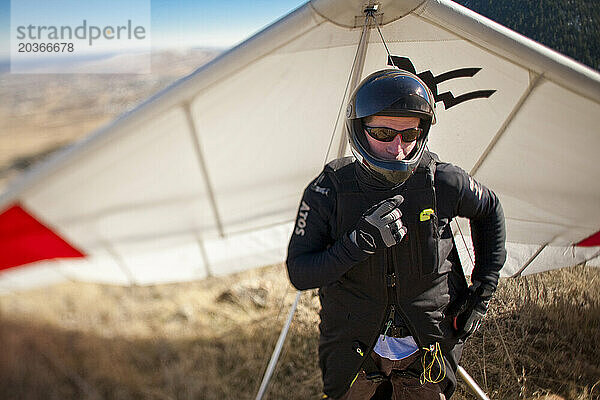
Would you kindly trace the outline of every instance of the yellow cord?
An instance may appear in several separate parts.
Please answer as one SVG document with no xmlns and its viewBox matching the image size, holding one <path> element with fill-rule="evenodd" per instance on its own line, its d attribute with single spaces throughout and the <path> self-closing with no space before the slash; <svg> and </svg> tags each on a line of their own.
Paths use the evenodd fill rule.
<svg viewBox="0 0 600 400">
<path fill-rule="evenodd" d="M 423 347 L 424 352 L 422 360 L 423 373 L 421 374 L 420 381 L 422 385 L 426 382 L 435 384 L 441 382 L 445 378 L 446 374 L 446 367 L 441 350 L 440 346 L 438 342 L 436 342 L 435 345 L 431 345 L 429 348 Z M 438 366 L 438 375 L 433 379 L 432 374 L 433 366 L 437 364 Z M 430 362 L 426 362 L 429 355 L 431 358 Z"/>
<path fill-rule="evenodd" d="M 360 374 L 360 371 L 359 374 L 358 372 L 352 381 L 350 385 L 351 388 L 352 386 L 355 382 Z"/>
</svg>

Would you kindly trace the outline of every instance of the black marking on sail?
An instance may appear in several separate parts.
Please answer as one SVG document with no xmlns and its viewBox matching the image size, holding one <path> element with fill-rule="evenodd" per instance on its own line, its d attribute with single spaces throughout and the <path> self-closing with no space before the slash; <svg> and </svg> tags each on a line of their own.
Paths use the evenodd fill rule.
<svg viewBox="0 0 600 400">
<path fill-rule="evenodd" d="M 422 72 L 417 74 L 415 67 L 411 60 L 407 57 L 393 56 L 388 56 L 388 65 L 393 65 L 400 69 L 413 73 L 423 80 L 431 90 L 434 96 L 436 102 L 443 102 L 446 110 L 463 102 L 479 98 L 488 98 L 497 90 L 482 90 L 471 92 L 461 95 L 455 97 L 450 91 L 438 94 L 437 84 L 451 79 L 472 77 L 479 72 L 482 68 L 463 68 L 449 71 L 435 77 L 430 70 Z"/>
<path fill-rule="evenodd" d="M 396 56 L 388 55 L 388 65 L 391 65 L 403 70 L 410 72 L 414 74 L 417 74 L 414 65 L 411 61 L 411 60 L 405 57 Z"/>
<path fill-rule="evenodd" d="M 480 98 L 488 98 L 497 90 L 481 90 L 467 93 L 456 97 L 450 92 L 445 92 L 436 96 L 436 101 L 443 101 L 446 110 L 450 108 L 465 101 Z"/>
</svg>

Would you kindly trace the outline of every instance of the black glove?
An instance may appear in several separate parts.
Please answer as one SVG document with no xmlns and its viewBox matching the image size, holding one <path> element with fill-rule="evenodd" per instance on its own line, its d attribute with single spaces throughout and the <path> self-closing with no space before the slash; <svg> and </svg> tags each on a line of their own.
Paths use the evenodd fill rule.
<svg viewBox="0 0 600 400">
<path fill-rule="evenodd" d="M 491 299 L 494 292 L 493 286 L 488 284 L 475 281 L 456 301 L 449 305 L 446 314 L 453 317 L 453 327 L 458 338 L 466 338 L 475 332 L 480 325 L 482 320 L 486 314 Z"/>
<path fill-rule="evenodd" d="M 399 194 L 375 205 L 365 212 L 360 218 L 354 231 L 350 232 L 350 239 L 362 250 L 369 254 L 373 254 L 377 248 L 390 247 L 400 242 L 407 231 L 400 218 L 402 214 L 398 207 L 403 201 L 403 197 Z"/>
</svg>

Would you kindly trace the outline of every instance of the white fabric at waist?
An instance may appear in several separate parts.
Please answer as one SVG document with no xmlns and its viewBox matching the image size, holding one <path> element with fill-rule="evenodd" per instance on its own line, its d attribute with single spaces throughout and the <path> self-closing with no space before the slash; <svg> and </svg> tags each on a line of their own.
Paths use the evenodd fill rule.
<svg viewBox="0 0 600 400">
<path fill-rule="evenodd" d="M 398 338 L 380 335 L 374 349 L 375 352 L 382 357 L 392 360 L 401 360 L 413 354 L 418 351 L 418 347 L 413 337 L 411 336 L 407 336 L 403 338 Z"/>
</svg>

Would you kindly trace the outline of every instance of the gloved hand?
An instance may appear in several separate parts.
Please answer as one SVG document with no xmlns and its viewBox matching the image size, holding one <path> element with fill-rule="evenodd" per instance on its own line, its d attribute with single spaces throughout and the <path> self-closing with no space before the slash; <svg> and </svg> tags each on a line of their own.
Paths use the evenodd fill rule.
<svg viewBox="0 0 600 400">
<path fill-rule="evenodd" d="M 493 286 L 489 284 L 473 281 L 473 284 L 453 303 L 449 306 L 446 312 L 447 315 L 453 316 L 453 327 L 458 338 L 466 338 L 475 332 L 480 325 L 482 320 L 486 314 L 491 299 L 494 292 Z"/>
<path fill-rule="evenodd" d="M 360 218 L 354 231 L 350 232 L 350 239 L 362 250 L 366 253 L 373 254 L 377 248 L 390 247 L 400 242 L 407 231 L 400 218 L 402 214 L 398 207 L 400 206 L 404 199 L 400 194 L 385 200 L 384 200 L 367 210 Z"/>
</svg>

